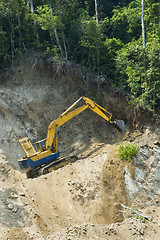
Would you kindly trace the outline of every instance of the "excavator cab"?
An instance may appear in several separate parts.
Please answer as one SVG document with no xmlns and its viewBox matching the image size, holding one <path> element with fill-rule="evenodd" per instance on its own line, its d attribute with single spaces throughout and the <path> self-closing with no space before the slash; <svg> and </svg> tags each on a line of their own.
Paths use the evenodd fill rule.
<svg viewBox="0 0 160 240">
<path fill-rule="evenodd" d="M 42 139 L 44 140 L 38 141 L 36 142 L 35 145 L 37 152 L 42 152 L 46 150 L 45 145 L 46 139 Z"/>
<path fill-rule="evenodd" d="M 36 153 L 36 151 L 32 144 L 28 138 L 29 137 L 26 137 L 21 139 L 20 138 L 19 142 L 22 148 L 26 155 L 26 157 L 30 157 L 35 155 Z"/>
</svg>

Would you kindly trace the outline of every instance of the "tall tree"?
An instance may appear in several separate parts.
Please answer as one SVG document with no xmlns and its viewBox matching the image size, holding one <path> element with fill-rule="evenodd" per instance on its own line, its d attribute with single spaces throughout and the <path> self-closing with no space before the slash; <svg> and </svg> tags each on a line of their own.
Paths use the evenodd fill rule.
<svg viewBox="0 0 160 240">
<path fill-rule="evenodd" d="M 96 22 L 98 26 L 99 24 L 98 12 L 97 1 L 98 0 L 95 0 L 95 8 Z"/>
<path fill-rule="evenodd" d="M 63 58 L 64 56 L 64 54 L 62 46 L 58 35 L 57 30 L 55 27 L 54 29 L 53 29 L 56 41 L 62 56 Z M 51 2 L 52 1 L 48 0 L 49 4 L 49 7 L 51 11 L 51 16 L 53 16 L 53 12 Z M 58 7 L 59 5 L 59 0 L 58 2 Z"/>
<path fill-rule="evenodd" d="M 144 49 L 145 47 L 145 32 L 144 19 L 144 0 L 142 0 L 142 13 L 141 17 L 142 25 L 142 32 L 143 44 Z"/>
<path fill-rule="evenodd" d="M 99 68 L 99 62 L 100 48 L 100 37 L 98 34 L 97 49 L 97 66 L 98 80 L 98 92 L 100 89 L 99 90 L 100 87 L 100 83 Z M 98 10 L 97 4 L 97 0 L 95 0 L 95 15 L 96 17 L 97 31 L 100 29 L 98 29 L 99 25 Z"/>
<path fill-rule="evenodd" d="M 34 11 L 34 9 L 33 0 L 30 0 L 31 12 L 32 14 Z"/>
</svg>

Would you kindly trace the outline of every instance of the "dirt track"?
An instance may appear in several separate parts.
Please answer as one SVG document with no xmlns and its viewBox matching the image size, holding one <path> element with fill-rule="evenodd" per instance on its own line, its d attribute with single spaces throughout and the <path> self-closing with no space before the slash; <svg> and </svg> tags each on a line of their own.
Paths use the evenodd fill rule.
<svg viewBox="0 0 160 240">
<path fill-rule="evenodd" d="M 29 67 L 25 73 L 15 73 L 14 78 L 6 80 L 1 86 L 1 132 L 0 175 L 0 201 L 1 205 L 0 230 L 0 238 L 4 240 L 11 239 L 55 239 L 109 239 L 113 240 L 122 239 L 158 239 L 160 235 L 159 218 L 159 196 L 158 183 L 160 174 L 158 166 L 160 157 L 159 151 L 159 129 L 152 129 L 147 125 L 142 132 L 138 130 L 130 132 L 128 127 L 124 136 L 108 123 L 88 110 L 64 125 L 59 131 L 59 149 L 62 155 L 66 156 L 70 153 L 79 155 L 77 161 L 53 172 L 33 179 L 27 179 L 24 172 L 20 172 L 16 160 L 24 155 L 17 143 L 18 139 L 27 136 L 33 141 L 38 140 L 45 137 L 49 123 L 80 97 L 80 92 L 85 92 L 94 100 L 95 90 L 86 89 L 82 91 L 84 83 L 75 76 L 73 82 L 73 73 L 55 78 L 53 73 L 40 71 Z M 117 153 L 119 143 L 125 139 L 133 141 L 140 146 L 140 153 L 132 163 L 119 160 Z M 151 215 L 153 219 L 146 222 L 130 218 L 130 212 L 123 209 L 121 203 L 127 206 L 135 205 L 142 210 L 145 215 Z M 107 102 L 107 95 L 102 102 Z"/>
</svg>

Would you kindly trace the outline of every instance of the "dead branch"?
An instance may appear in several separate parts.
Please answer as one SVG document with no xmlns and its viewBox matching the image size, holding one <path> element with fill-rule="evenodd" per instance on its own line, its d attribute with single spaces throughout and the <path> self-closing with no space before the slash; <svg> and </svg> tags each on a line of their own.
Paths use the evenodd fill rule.
<svg viewBox="0 0 160 240">
<path fill-rule="evenodd" d="M 124 204 L 121 203 L 121 205 L 126 211 L 126 209 L 131 211 L 131 213 L 133 213 L 137 215 L 141 218 L 143 218 L 147 220 L 151 220 L 153 218 L 150 216 L 146 216 L 140 213 L 140 211 L 136 210 L 133 209 L 129 207 L 124 205 Z"/>
</svg>

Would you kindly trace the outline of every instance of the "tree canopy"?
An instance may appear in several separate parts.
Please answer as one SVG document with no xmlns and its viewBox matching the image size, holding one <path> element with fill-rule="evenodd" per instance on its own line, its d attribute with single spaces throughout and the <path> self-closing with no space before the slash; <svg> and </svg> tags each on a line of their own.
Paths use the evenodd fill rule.
<svg viewBox="0 0 160 240">
<path fill-rule="evenodd" d="M 132 0 L 106 0 L 108 1 L 97 0 L 98 24 L 96 20 L 95 1 L 93 0 L 0 0 L 0 68 L 4 70 L 13 65 L 15 57 L 31 49 L 38 51 L 43 51 L 46 55 L 52 54 L 59 58 L 64 58 L 79 64 L 91 70 L 96 72 L 99 76 L 103 76 L 103 80 L 122 91 L 131 95 L 134 100 L 160 114 L 160 4 L 159 0 L 144 0 L 144 17 L 145 37 L 146 43 L 143 47 L 141 16 L 142 18 L 142 0 Z"/>
</svg>

